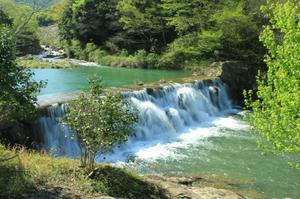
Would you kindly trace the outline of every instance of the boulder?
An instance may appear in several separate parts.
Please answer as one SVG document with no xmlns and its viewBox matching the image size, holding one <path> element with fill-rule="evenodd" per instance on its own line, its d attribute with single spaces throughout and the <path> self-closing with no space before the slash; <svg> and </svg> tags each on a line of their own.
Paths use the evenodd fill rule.
<svg viewBox="0 0 300 199">
<path fill-rule="evenodd" d="M 202 69 L 201 71 L 204 75 L 209 76 L 220 77 L 222 81 L 223 82 L 228 85 L 230 92 L 230 98 L 234 100 L 238 105 L 243 106 L 244 106 L 244 100 L 243 91 L 253 89 L 255 94 L 256 88 L 257 88 L 256 83 L 257 67 L 252 66 L 246 62 L 240 61 L 224 61 L 220 62 L 214 62 L 207 68 Z"/>
<path fill-rule="evenodd" d="M 32 119 L 33 120 L 16 121 L 12 121 L 14 122 L 2 120 L 0 123 L 0 140 L 2 140 L 5 144 L 16 145 L 14 144 L 19 144 L 23 145 L 24 143 L 27 147 L 31 148 L 33 147 L 32 143 L 34 142 L 35 137 L 33 131 L 33 124 L 34 120 Z"/>
<path fill-rule="evenodd" d="M 23 144 L 26 140 L 27 134 L 27 130 L 25 126 L 21 123 L 17 122 L 16 124 L 9 132 L 11 139 L 15 142 L 13 143 Z"/>
</svg>

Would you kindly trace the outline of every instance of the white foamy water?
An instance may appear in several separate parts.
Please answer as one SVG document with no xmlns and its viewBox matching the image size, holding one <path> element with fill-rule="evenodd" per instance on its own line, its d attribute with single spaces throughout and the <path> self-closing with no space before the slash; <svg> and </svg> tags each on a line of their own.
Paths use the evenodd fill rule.
<svg viewBox="0 0 300 199">
<path fill-rule="evenodd" d="M 287 162 L 296 162 L 295 157 L 287 154 L 278 154 L 266 157 L 261 155 L 263 150 L 257 148 L 256 140 L 265 140 L 260 137 L 257 132 L 249 129 L 249 124 L 243 120 L 243 114 L 241 110 L 234 109 L 227 93 L 227 86 L 218 79 L 208 81 L 199 81 L 193 84 L 177 85 L 170 86 L 163 89 L 146 90 L 128 93 L 125 96 L 138 106 L 140 118 L 136 128 L 137 137 L 131 137 L 125 145 L 106 155 L 106 161 L 102 156 L 97 159 L 98 162 L 108 162 L 135 170 L 141 174 L 173 173 L 191 175 L 209 176 L 231 182 L 237 185 L 239 191 L 249 191 L 253 194 L 261 198 L 298 198 L 300 192 L 298 188 L 299 176 L 298 172 L 289 168 Z M 36 122 L 35 132 L 39 141 L 37 149 L 45 148 L 48 152 L 54 146 L 63 155 L 75 156 L 79 151 L 76 141 L 70 141 L 69 137 L 71 133 L 61 128 L 55 118 L 64 114 L 64 108 L 56 105 L 49 108 L 50 117 L 42 117 Z"/>
</svg>

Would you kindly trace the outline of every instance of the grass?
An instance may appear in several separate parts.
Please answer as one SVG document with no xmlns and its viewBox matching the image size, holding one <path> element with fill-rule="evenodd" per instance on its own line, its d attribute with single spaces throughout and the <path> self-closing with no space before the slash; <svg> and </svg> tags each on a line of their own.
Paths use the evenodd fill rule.
<svg viewBox="0 0 300 199">
<path fill-rule="evenodd" d="M 20 65 L 23 65 L 29 68 L 38 68 L 42 69 L 47 68 L 53 68 L 57 69 L 64 68 L 72 68 L 77 67 L 79 66 L 71 62 L 47 62 L 35 60 L 21 60 L 19 61 Z"/>
<path fill-rule="evenodd" d="M 10 198 L 31 196 L 38 195 L 43 195 L 43 187 L 47 186 L 56 187 L 67 187 L 73 191 L 73 198 L 85 196 L 93 196 L 108 195 L 117 197 L 132 198 L 159 198 L 162 193 L 163 195 L 164 190 L 152 184 L 145 182 L 141 176 L 131 171 L 126 171 L 120 168 L 105 164 L 96 164 L 96 167 L 99 169 L 94 179 L 86 180 L 86 176 L 92 171 L 88 168 L 84 168 L 80 166 L 80 162 L 79 160 L 63 158 L 55 158 L 52 152 L 50 155 L 45 152 L 37 152 L 33 150 L 26 150 L 15 158 L 0 163 L 0 198 Z M 7 149 L 2 145 L 0 143 L 0 159 L 4 159 L 12 156 L 17 152 L 18 148 Z"/>
</svg>

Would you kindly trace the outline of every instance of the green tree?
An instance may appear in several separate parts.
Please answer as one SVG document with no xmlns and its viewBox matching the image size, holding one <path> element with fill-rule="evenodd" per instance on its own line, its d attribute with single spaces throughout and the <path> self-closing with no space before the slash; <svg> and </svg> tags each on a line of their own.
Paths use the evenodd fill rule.
<svg viewBox="0 0 300 199">
<path fill-rule="evenodd" d="M 39 12 L 53 0 L 47 0 L 33 1 L 34 3 L 31 7 L 27 5 L 21 4 L 16 3 L 10 0 L 1 0 L 0 3 L 0 7 L 2 7 L 4 12 L 12 19 L 12 23 L 10 26 L 11 32 L 15 35 L 16 41 L 19 44 L 26 44 L 33 45 L 37 47 L 39 46 L 38 35 L 38 22 L 34 16 L 35 16 L 35 14 Z"/>
<path fill-rule="evenodd" d="M 31 79 L 34 74 L 31 70 L 23 66 L 18 66 L 16 59 L 16 50 L 15 45 L 12 34 L 5 29 L 1 29 L 0 32 L 0 120 L 23 120 L 35 116 L 37 103 L 37 98 L 33 94 L 40 91 L 41 88 L 45 87 L 45 82 L 43 81 L 37 82 Z"/>
<path fill-rule="evenodd" d="M 262 9 L 266 13 L 266 16 L 271 18 L 270 25 L 265 26 L 263 31 L 260 36 L 260 39 L 268 49 L 268 53 L 265 58 L 268 68 L 267 75 L 259 74 L 257 78 L 258 88 L 257 96 L 259 100 L 251 101 L 252 91 L 243 93 L 251 98 L 245 100 L 246 105 L 254 110 L 252 115 L 248 116 L 248 120 L 254 129 L 258 130 L 260 134 L 268 140 L 269 144 L 263 144 L 259 141 L 259 146 L 267 150 L 267 153 L 283 152 L 294 153 L 299 161 L 300 153 L 300 88 L 299 90 L 300 82 L 300 46 L 299 48 L 300 40 L 299 4 L 294 1 L 289 1 L 284 4 L 272 4 L 268 6 L 263 6 Z M 300 169 L 299 163 L 295 164 L 290 162 L 290 166 L 295 169 Z"/>
<path fill-rule="evenodd" d="M 9 17 L 3 10 L 0 10 L 0 27 L 3 26 L 10 26 L 12 25 L 12 21 L 14 21 L 10 18 Z"/>
<path fill-rule="evenodd" d="M 232 0 L 226 0 L 221 2 L 215 1 L 192 1 L 188 0 L 182 1 L 177 1 L 174 5 L 172 0 L 164 0 L 166 3 L 166 7 L 174 12 L 174 16 L 169 18 L 168 17 L 169 24 L 174 25 L 179 37 L 171 44 L 170 44 L 165 57 L 175 58 L 175 62 L 182 62 L 193 59 L 198 60 L 215 56 L 214 55 L 214 50 L 222 51 L 225 56 L 223 59 L 241 59 L 247 55 L 254 54 L 257 50 L 254 49 L 262 45 L 259 45 L 258 37 L 259 33 L 257 28 L 250 15 L 246 15 L 244 11 L 244 2 L 242 1 L 237 2 Z"/>
<path fill-rule="evenodd" d="M 123 0 L 119 2 L 117 8 L 121 13 L 120 22 L 124 24 L 123 28 L 129 33 L 133 34 L 137 34 L 140 38 L 140 40 L 144 45 L 145 50 L 150 51 L 153 53 L 160 53 L 162 47 L 166 47 L 167 43 L 172 39 L 172 34 L 170 34 L 171 27 L 167 26 L 167 22 L 166 18 L 170 15 L 169 14 L 168 10 L 163 8 L 161 0 L 150 1 L 142 0 L 144 1 L 136 0 Z M 135 38 L 135 41 L 138 41 L 138 38 Z"/>
<path fill-rule="evenodd" d="M 105 45 L 105 43 L 109 37 L 114 35 L 119 29 L 121 29 L 118 25 L 118 18 L 119 16 L 115 8 L 117 1 L 99 0 L 86 0 L 82 2 L 78 1 L 70 2 L 63 13 L 61 20 L 59 24 L 59 28 L 62 39 L 66 39 L 69 44 L 72 39 L 76 39 L 82 44 L 82 48 L 84 48 L 86 44 L 92 42 L 99 46 Z"/>
<path fill-rule="evenodd" d="M 90 93 L 81 93 L 78 98 L 67 105 L 67 114 L 63 117 L 65 118 L 62 123 L 69 126 L 71 131 L 75 132 L 78 143 L 80 147 L 80 151 L 81 161 L 84 166 L 89 166 L 93 168 L 95 158 L 99 155 L 112 151 L 114 147 L 124 144 L 130 136 L 135 136 L 135 123 L 138 122 L 138 111 L 135 105 L 128 100 L 124 100 L 122 94 L 119 92 L 115 94 L 110 92 L 106 93 L 105 97 L 99 97 L 103 90 L 104 85 L 101 80 L 95 76 L 89 76 L 90 88 Z"/>
<path fill-rule="evenodd" d="M 43 26 L 48 26 L 53 25 L 56 21 L 53 20 L 54 14 L 55 13 L 51 10 L 52 6 L 51 8 L 47 8 L 38 13 L 37 12 L 36 18 L 38 21 L 38 23 L 40 27 Z"/>
</svg>

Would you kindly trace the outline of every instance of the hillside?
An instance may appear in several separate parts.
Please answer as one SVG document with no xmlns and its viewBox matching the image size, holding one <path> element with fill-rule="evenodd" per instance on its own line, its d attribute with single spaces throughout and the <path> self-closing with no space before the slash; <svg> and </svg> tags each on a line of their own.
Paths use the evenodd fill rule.
<svg viewBox="0 0 300 199">
<path fill-rule="evenodd" d="M 51 46 L 58 47 L 60 46 L 58 33 L 58 29 L 57 25 L 53 25 L 53 26 L 44 27 L 39 29 L 39 36 L 40 44 L 43 45 L 47 45 Z"/>
</svg>

